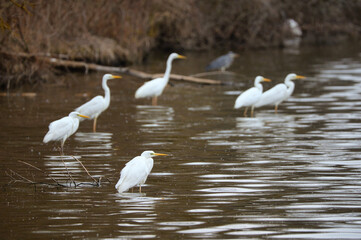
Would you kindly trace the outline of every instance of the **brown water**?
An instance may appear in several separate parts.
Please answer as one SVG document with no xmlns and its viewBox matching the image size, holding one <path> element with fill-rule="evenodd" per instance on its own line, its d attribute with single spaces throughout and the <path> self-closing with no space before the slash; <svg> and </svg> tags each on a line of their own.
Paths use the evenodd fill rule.
<svg viewBox="0 0 361 240">
<path fill-rule="evenodd" d="M 32 185 L 19 182 L 8 185 L 11 179 L 6 173 L 12 170 L 29 179 L 39 182 L 53 182 L 40 172 L 23 164 L 19 160 L 30 163 L 44 170 L 60 182 L 69 184 L 57 149 L 58 143 L 42 144 L 49 122 L 60 118 L 95 95 L 103 94 L 100 84 L 102 74 L 84 75 L 80 73 L 67 76 L 68 80 L 60 85 L 44 85 L 31 90 L 37 93 L 36 97 L 18 96 L 0 97 L 1 123 L 0 182 L 1 186 L 0 209 L 0 239 L 54 239 L 64 238 L 137 239 L 148 238 L 171 239 L 261 239 L 361 239 L 361 73 L 360 46 L 349 45 L 312 48 L 302 48 L 297 55 L 276 50 L 268 51 L 243 52 L 231 68 L 237 75 L 219 75 L 215 78 L 234 84 L 223 86 L 202 86 L 177 82 L 161 96 L 157 107 L 149 106 L 151 100 L 134 100 L 133 95 L 141 80 L 126 76 L 121 80 L 115 80 L 109 83 L 112 95 L 110 108 L 100 116 L 98 123 L 98 133 L 91 133 L 92 121 L 82 122 L 77 133 L 65 143 L 66 163 L 77 182 L 91 182 L 79 164 L 69 156 L 74 155 L 80 159 L 94 177 L 102 177 L 102 187 L 83 185 L 76 188 L 56 188 L 44 185 Z M 250 87 L 256 75 L 262 75 L 275 81 L 263 85 L 266 89 L 281 81 L 289 71 L 310 77 L 305 81 L 298 81 L 292 98 L 280 106 L 280 112 L 276 115 L 271 107 L 256 110 L 256 118 L 243 118 L 241 112 L 233 109 L 233 104 L 240 91 Z M 155 158 L 154 168 L 142 193 L 117 194 L 114 186 L 125 163 L 146 149 L 172 155 Z M 191 74 L 203 71 L 203 67 L 220 52 L 208 53 L 186 53 L 188 60 L 174 62 L 173 73 Z M 151 72 L 163 72 L 165 55 L 150 57 L 148 64 L 137 68 Z"/>
</svg>

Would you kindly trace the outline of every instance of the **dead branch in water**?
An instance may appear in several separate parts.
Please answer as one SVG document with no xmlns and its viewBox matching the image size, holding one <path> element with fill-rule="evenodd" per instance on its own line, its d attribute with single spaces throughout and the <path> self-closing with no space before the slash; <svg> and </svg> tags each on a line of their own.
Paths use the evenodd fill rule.
<svg viewBox="0 0 361 240">
<path fill-rule="evenodd" d="M 117 67 L 100 65 L 92 63 L 88 63 L 81 61 L 64 60 L 62 59 L 46 56 L 42 54 L 14 53 L 6 52 L 2 51 L 1 54 L 14 55 L 18 57 L 29 58 L 35 58 L 38 60 L 43 61 L 52 65 L 59 67 L 64 67 L 78 69 L 84 69 L 86 73 L 90 70 L 94 71 L 107 72 L 117 73 L 124 74 L 136 77 L 143 79 L 151 79 L 163 76 L 163 74 L 151 74 L 136 70 L 126 67 Z M 192 76 L 188 76 L 176 74 L 170 74 L 170 79 L 174 80 L 191 82 L 194 83 L 212 85 L 221 85 L 222 83 L 221 81 L 209 79 L 199 78 Z"/>
<path fill-rule="evenodd" d="M 100 177 L 98 182 L 95 178 L 91 176 L 89 172 L 86 168 L 81 161 L 74 156 L 72 156 L 73 158 L 74 159 L 80 163 L 80 164 L 86 172 L 91 179 L 96 183 L 96 185 L 100 186 L 101 178 L 102 177 Z"/>
<path fill-rule="evenodd" d="M 66 186 L 61 184 L 47 173 L 39 168 L 29 163 L 19 160 L 18 162 L 22 163 L 35 169 L 41 172 L 46 176 L 48 177 L 58 185 L 64 187 Z"/>
<path fill-rule="evenodd" d="M 75 188 L 80 186 L 82 185 L 101 186 L 101 183 L 102 177 L 99 177 L 99 180 L 97 180 L 92 176 L 91 176 L 89 172 L 86 168 L 81 162 L 80 160 L 73 156 L 74 159 L 79 162 L 88 175 L 94 182 L 95 183 L 89 182 L 75 182 L 75 181 L 69 174 L 68 177 L 68 181 L 71 181 L 70 185 L 61 183 L 52 177 L 47 173 L 43 170 L 27 162 L 21 161 L 19 160 L 18 162 L 26 165 L 42 173 L 47 177 L 51 179 L 54 183 L 42 182 L 31 180 L 28 178 L 13 170 L 9 169 L 4 173 L 11 179 L 9 183 L 10 184 L 19 182 L 34 185 L 34 186 L 39 185 L 44 185 L 50 187 L 71 187 L 73 183 Z M 110 183 L 109 179 L 108 182 Z"/>
<path fill-rule="evenodd" d="M 227 71 L 211 71 L 207 72 L 204 72 L 191 75 L 193 77 L 201 77 L 206 76 L 217 75 L 222 74 L 233 75 L 237 75 L 233 72 Z"/>
</svg>

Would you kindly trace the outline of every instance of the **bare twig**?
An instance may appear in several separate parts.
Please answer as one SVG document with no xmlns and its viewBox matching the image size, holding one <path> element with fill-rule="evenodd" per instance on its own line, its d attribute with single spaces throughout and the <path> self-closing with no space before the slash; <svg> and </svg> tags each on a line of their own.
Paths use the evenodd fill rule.
<svg viewBox="0 0 361 240">
<path fill-rule="evenodd" d="M 9 183 L 13 181 L 13 182 L 17 182 L 18 180 L 14 178 L 11 174 L 6 171 L 5 170 L 5 174 L 8 176 L 12 179 Z"/>
<path fill-rule="evenodd" d="M 99 177 L 99 180 L 98 180 L 91 176 L 91 175 L 87 169 L 82 163 L 81 161 L 74 156 L 72 156 L 83 168 L 87 174 L 93 181 L 94 182 L 80 182 L 76 183 L 73 177 L 71 176 L 69 171 L 65 164 L 65 163 L 62 157 L 61 158 L 67 171 L 69 178 L 68 178 L 66 183 L 62 184 L 47 173 L 41 169 L 27 162 L 19 160 L 17 161 L 32 168 L 38 171 L 39 171 L 52 180 L 55 183 L 38 182 L 34 180 L 35 174 L 31 173 L 33 180 L 31 180 L 28 178 L 10 169 L 9 169 L 4 173 L 11 179 L 8 184 L 12 184 L 18 182 L 33 184 L 35 188 L 37 184 L 56 187 L 67 187 L 72 185 L 70 184 L 73 184 L 75 188 L 76 187 L 83 185 L 100 186 L 102 181 L 103 177 Z M 110 183 L 111 183 L 109 179 L 105 177 L 106 180 Z"/>
<path fill-rule="evenodd" d="M 61 155 L 61 159 L 66 169 L 67 173 L 69 177 L 69 180 L 71 180 L 76 188 L 77 185 L 75 181 L 71 175 L 63 159 L 63 155 Z"/>
<path fill-rule="evenodd" d="M 30 180 L 21 175 L 14 171 L 10 169 L 9 170 L 10 172 L 17 176 L 25 181 L 30 183 L 35 184 L 36 182 Z"/>
<path fill-rule="evenodd" d="M 90 178 L 98 185 L 99 185 L 99 182 L 94 179 L 90 174 L 86 168 L 79 159 L 78 159 L 74 156 L 72 156 L 73 158 L 74 159 L 80 163 L 80 164 L 84 169 Z"/>
<path fill-rule="evenodd" d="M 24 2 L 23 0 L 22 4 L 19 3 L 14 0 L 10 0 L 13 4 L 24 11 L 28 14 L 31 15 L 31 12 L 27 9 L 26 4 L 25 0 Z"/>
<path fill-rule="evenodd" d="M 48 177 L 58 185 L 64 187 L 66 186 L 62 184 L 61 184 L 55 179 L 49 175 L 49 174 L 37 167 L 29 163 L 19 160 L 17 161 L 21 163 L 22 163 L 31 167 L 41 172 Z"/>
</svg>

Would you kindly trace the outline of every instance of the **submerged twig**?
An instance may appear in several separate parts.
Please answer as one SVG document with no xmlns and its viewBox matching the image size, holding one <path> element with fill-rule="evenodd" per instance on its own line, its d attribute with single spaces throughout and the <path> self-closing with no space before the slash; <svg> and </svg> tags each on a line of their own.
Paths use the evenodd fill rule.
<svg viewBox="0 0 361 240">
<path fill-rule="evenodd" d="M 10 169 L 8 170 L 13 174 L 17 176 L 25 181 L 33 184 L 37 182 L 35 182 L 30 180 L 18 173 Z"/>
<path fill-rule="evenodd" d="M 74 156 L 72 156 L 73 158 L 74 159 L 80 163 L 80 164 L 86 172 L 91 179 L 99 186 L 100 186 L 100 180 L 99 182 L 94 178 L 91 176 L 89 172 L 79 159 Z"/>
<path fill-rule="evenodd" d="M 71 175 L 63 159 L 63 155 L 60 156 L 60 157 L 66 169 L 68 175 L 70 179 L 73 183 L 76 188 L 77 185 L 75 181 Z"/>
<path fill-rule="evenodd" d="M 37 167 L 29 163 L 19 160 L 17 161 L 21 163 L 22 163 L 31 167 L 41 172 L 48 177 L 58 185 L 64 187 L 66 186 L 60 183 L 55 179 L 49 175 L 49 174 Z"/>
<path fill-rule="evenodd" d="M 63 158 L 61 158 L 67 170 L 69 178 L 67 180 L 65 184 L 60 183 L 59 181 L 52 177 L 45 171 L 29 163 L 24 161 L 18 160 L 18 162 L 28 166 L 38 171 L 39 171 L 47 177 L 51 179 L 54 183 L 38 182 L 34 180 L 30 180 L 30 179 L 18 173 L 13 170 L 9 169 L 4 173 L 11 179 L 8 184 L 10 184 L 18 182 L 26 183 L 34 185 L 35 188 L 37 184 L 50 186 L 55 187 L 68 187 L 72 185 L 73 184 L 75 188 L 82 185 L 101 186 L 102 181 L 103 177 L 100 177 L 99 176 L 99 180 L 98 180 L 92 176 L 91 175 L 87 169 L 78 158 L 72 156 L 83 168 L 87 174 L 93 181 L 94 182 L 75 182 L 74 178 L 70 175 L 70 173 L 63 160 Z M 109 183 L 111 183 L 109 179 L 106 177 L 104 177 Z M 32 173 L 29 173 L 32 175 L 33 179 L 35 175 Z"/>
</svg>

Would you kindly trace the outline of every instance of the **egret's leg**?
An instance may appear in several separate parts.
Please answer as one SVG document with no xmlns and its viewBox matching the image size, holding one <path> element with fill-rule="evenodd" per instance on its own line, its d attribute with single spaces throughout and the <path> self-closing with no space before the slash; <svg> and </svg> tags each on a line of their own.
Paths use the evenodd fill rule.
<svg viewBox="0 0 361 240">
<path fill-rule="evenodd" d="M 64 147 L 65 139 L 61 141 L 61 155 L 64 155 L 63 149 Z"/>
<path fill-rule="evenodd" d="M 152 99 L 152 105 L 155 106 L 157 105 L 157 96 L 154 96 Z"/>
<path fill-rule="evenodd" d="M 248 116 L 247 115 L 248 106 L 247 108 L 246 106 L 244 113 L 244 117 Z"/>
<path fill-rule="evenodd" d="M 97 132 L 96 131 L 97 117 L 94 118 L 93 127 L 93 132 Z"/>
<path fill-rule="evenodd" d="M 139 193 L 141 193 L 141 185 L 139 185 Z"/>
<path fill-rule="evenodd" d="M 278 105 L 275 105 L 275 113 L 277 113 L 278 107 Z"/>
<path fill-rule="evenodd" d="M 254 106 L 252 106 L 251 109 L 251 117 L 253 117 L 254 113 Z"/>
</svg>

